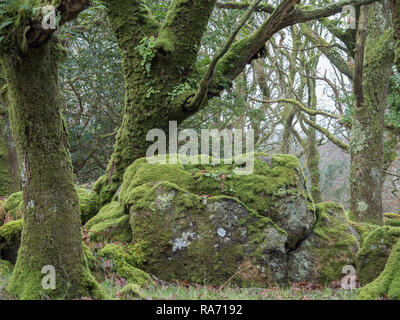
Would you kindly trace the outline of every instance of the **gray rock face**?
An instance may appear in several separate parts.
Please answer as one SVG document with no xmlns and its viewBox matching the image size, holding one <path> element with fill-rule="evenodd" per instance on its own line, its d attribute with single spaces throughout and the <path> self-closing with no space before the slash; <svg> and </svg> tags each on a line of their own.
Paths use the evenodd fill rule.
<svg viewBox="0 0 400 320">
<path fill-rule="evenodd" d="M 326 284 L 334 280 L 338 280 L 343 277 L 342 270 L 344 266 L 349 265 L 354 266 L 355 262 L 355 258 L 358 250 L 358 241 L 353 234 L 354 230 L 350 226 L 346 220 L 345 213 L 341 206 L 333 203 L 324 203 L 316 205 L 317 215 L 317 221 L 307 237 L 296 249 L 288 253 L 287 266 L 287 277 L 290 282 L 299 282 L 303 281 Z"/>
<path fill-rule="evenodd" d="M 329 203 L 317 205 L 317 211 L 308 192 L 297 158 L 286 155 L 256 155 L 254 166 L 254 172 L 247 176 L 234 175 L 234 164 L 214 165 L 149 164 L 146 159 L 139 159 L 127 168 L 115 207 L 123 210 L 115 216 L 111 211 L 103 213 L 104 217 L 94 217 L 102 226 L 106 226 L 107 219 L 129 216 L 129 221 L 135 253 L 135 260 L 142 261 L 139 268 L 165 281 L 186 280 L 190 282 L 221 285 L 233 276 L 233 282 L 245 286 L 264 286 L 304 281 L 324 283 L 342 278 L 341 270 L 344 266 L 354 264 L 357 241 L 345 218 L 343 208 L 338 205 Z"/>
<path fill-rule="evenodd" d="M 294 196 L 290 196 L 281 200 L 279 207 L 272 210 L 266 215 L 269 217 L 281 228 L 286 231 L 288 235 L 287 246 L 289 249 L 293 249 L 299 241 L 301 241 L 306 235 L 308 231 L 312 228 L 314 220 L 314 212 L 308 209 L 307 208 L 304 199 Z"/>
<path fill-rule="evenodd" d="M 221 285 L 234 274 L 238 272 L 234 282 L 244 285 L 251 285 L 255 284 L 264 286 L 271 283 L 283 283 L 285 276 L 285 264 L 286 260 L 285 245 L 287 238 L 285 232 L 281 230 L 269 219 L 261 216 L 245 207 L 241 202 L 229 197 L 218 197 L 203 199 L 167 183 L 162 182 L 147 187 L 151 188 L 145 194 L 147 206 L 145 208 L 131 207 L 131 223 L 133 238 L 133 242 L 143 242 L 148 245 L 141 247 L 141 253 L 146 261 L 140 268 L 162 279 L 172 281 L 176 279 L 217 284 Z"/>
</svg>

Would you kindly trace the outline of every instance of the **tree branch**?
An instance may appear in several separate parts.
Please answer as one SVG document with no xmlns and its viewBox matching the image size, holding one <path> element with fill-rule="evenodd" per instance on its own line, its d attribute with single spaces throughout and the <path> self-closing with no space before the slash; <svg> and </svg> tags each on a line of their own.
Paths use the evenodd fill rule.
<svg viewBox="0 0 400 320">
<path fill-rule="evenodd" d="M 216 0 L 173 0 L 168 12 L 167 16 L 160 30 L 156 46 L 161 49 L 172 57 L 172 63 L 184 66 L 192 66 L 196 61 L 201 40 L 203 35 L 206 30 L 209 19 L 215 6 Z"/>
<path fill-rule="evenodd" d="M 262 0 L 255 0 L 253 4 L 247 10 L 240 20 L 230 36 L 227 40 L 222 48 L 213 58 L 208 68 L 199 85 L 195 97 L 191 101 L 186 111 L 190 112 L 194 110 L 201 105 L 204 99 L 209 86 L 213 78 L 214 72 L 217 64 L 220 59 L 224 56 L 231 46 L 237 35 L 242 28 L 251 16 L 255 10 L 257 6 Z"/>
<path fill-rule="evenodd" d="M 314 45 L 319 46 L 320 51 L 329 59 L 331 63 L 337 67 L 341 73 L 345 74 L 349 79 L 353 79 L 353 71 L 349 66 L 346 61 L 344 61 L 338 52 L 332 48 L 329 48 L 329 43 L 323 39 L 317 34 L 308 26 L 304 24 L 305 25 L 301 25 L 301 28 L 308 40 L 310 40 Z"/>
<path fill-rule="evenodd" d="M 330 132 L 326 129 L 312 121 L 306 117 L 303 117 L 304 122 L 310 126 L 317 130 L 323 134 L 333 143 L 344 150 L 348 150 L 349 146 L 343 142 Z M 326 113 L 322 111 L 313 110 L 309 109 L 303 105 L 298 101 L 293 99 L 278 99 L 280 100 L 263 101 L 261 102 L 268 103 L 275 103 L 282 102 L 289 103 L 295 106 L 308 114 L 312 115 L 316 115 L 318 114 L 326 116 L 333 118 L 337 118 L 336 116 Z"/>
<path fill-rule="evenodd" d="M 60 0 L 56 6 L 56 15 L 60 16 L 59 26 L 63 25 L 67 22 L 76 18 L 78 14 L 88 8 L 90 4 L 90 0 Z M 33 48 L 38 47 L 49 39 L 49 38 L 57 29 L 43 29 L 41 21 L 35 24 L 31 23 L 27 28 L 24 35 L 27 48 Z"/>
<path fill-rule="evenodd" d="M 216 5 L 217 8 L 224 9 L 230 9 L 241 10 L 246 9 L 249 7 L 249 3 L 235 2 L 218 2 Z M 260 12 L 271 13 L 273 12 L 275 8 L 271 5 L 267 4 L 260 4 L 256 7 L 255 11 Z"/>
<path fill-rule="evenodd" d="M 261 100 L 251 97 L 249 97 L 249 99 L 257 102 L 270 104 L 275 103 L 287 103 L 291 104 L 295 106 L 302 111 L 312 116 L 321 115 L 332 118 L 337 119 L 338 119 L 338 116 L 328 113 L 327 113 L 323 111 L 310 109 L 306 107 L 298 101 L 293 99 L 287 99 L 267 100 Z"/>
<path fill-rule="evenodd" d="M 300 0 L 283 0 L 270 15 L 260 28 L 253 34 L 247 38 L 235 43 L 223 58 L 218 63 L 213 81 L 208 92 L 208 97 L 218 96 L 221 90 L 225 89 L 230 86 L 232 82 L 244 68 L 248 64 L 253 60 L 261 56 L 266 42 L 277 32 L 286 27 L 299 23 L 330 16 L 340 12 L 345 5 L 358 5 L 367 4 L 384 0 L 343 0 L 333 4 L 328 5 L 322 8 L 312 9 L 303 9 L 297 6 Z M 352 75 L 351 69 L 342 67 L 350 79 Z"/>
</svg>

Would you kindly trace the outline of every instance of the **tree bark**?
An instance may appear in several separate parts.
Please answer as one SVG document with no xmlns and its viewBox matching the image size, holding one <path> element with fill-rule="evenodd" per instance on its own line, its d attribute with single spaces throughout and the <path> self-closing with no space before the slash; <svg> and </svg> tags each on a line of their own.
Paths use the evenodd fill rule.
<svg viewBox="0 0 400 320">
<path fill-rule="evenodd" d="M 390 77 L 394 58 L 392 36 L 389 27 L 389 14 L 388 9 L 384 4 L 378 3 L 370 6 L 369 13 L 366 7 L 361 9 L 360 24 L 357 37 L 357 44 L 354 77 L 354 92 L 356 99 L 354 113 L 350 146 L 351 160 L 350 185 L 350 211 L 353 219 L 357 221 L 383 224 L 382 211 L 382 195 L 384 155 L 383 145 L 384 119 Z M 363 41 L 365 36 L 365 58 Z"/>
<path fill-rule="evenodd" d="M 2 53 L 0 59 L 8 87 L 7 96 L 9 103 L 11 128 L 21 164 L 23 191 L 24 215 L 24 224 L 21 243 L 15 268 L 9 286 L 10 292 L 22 299 L 63 298 L 63 299 L 94 295 L 93 290 L 97 290 L 97 285 L 84 262 L 82 254 L 82 237 L 78 198 L 75 190 L 70 157 L 67 147 L 67 140 L 65 128 L 61 113 L 63 102 L 58 85 L 58 61 L 61 50 L 51 40 L 37 48 L 22 53 L 17 50 Z M 55 267 L 56 277 L 56 289 L 46 291 L 42 286 L 42 268 L 49 265 Z"/>
<path fill-rule="evenodd" d="M 8 111 L 5 107 L 0 107 L 0 196 L 7 196 L 12 193 L 16 192 L 20 190 L 20 178 L 17 157 L 16 149 L 12 139 L 10 126 L 8 119 Z"/>
</svg>

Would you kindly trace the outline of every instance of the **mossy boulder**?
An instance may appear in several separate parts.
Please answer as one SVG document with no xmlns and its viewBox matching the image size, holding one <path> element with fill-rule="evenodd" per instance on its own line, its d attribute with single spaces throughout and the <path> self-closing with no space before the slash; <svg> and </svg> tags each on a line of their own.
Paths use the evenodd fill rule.
<svg viewBox="0 0 400 320">
<path fill-rule="evenodd" d="M 3 204 L 3 208 L 5 212 L 9 214 L 15 220 L 23 217 L 23 206 L 22 191 L 18 192 L 17 192 L 10 195 Z"/>
<path fill-rule="evenodd" d="M 23 224 L 23 219 L 15 220 L 7 223 L 0 227 L 0 259 L 2 259 L 15 263 L 17 256 L 18 250 L 20 246 L 21 235 L 24 223 Z"/>
<path fill-rule="evenodd" d="M 316 205 L 317 213 L 317 221 L 307 237 L 296 250 L 292 251 L 288 254 L 288 277 L 289 281 L 294 282 L 306 281 L 316 283 L 326 284 L 334 280 L 338 280 L 343 277 L 342 270 L 345 265 L 354 265 L 358 248 L 359 250 L 358 242 L 351 227 L 347 221 L 345 213 L 343 209 L 339 204 L 333 203 L 322 203 Z"/>
<path fill-rule="evenodd" d="M 77 187 L 76 190 L 78 195 L 79 201 L 79 205 L 81 216 L 82 224 L 84 224 L 97 214 L 100 208 L 98 203 L 97 194 L 93 191 L 92 190 L 81 187 Z"/>
<path fill-rule="evenodd" d="M 134 247 L 118 245 L 114 244 L 108 244 L 102 249 L 98 251 L 98 256 L 104 259 L 112 261 L 114 265 L 116 273 L 118 277 L 123 278 L 128 282 L 140 286 L 148 285 L 153 282 L 150 275 L 136 267 L 140 261 L 135 258 L 135 253 Z"/>
<path fill-rule="evenodd" d="M 361 249 L 357 254 L 356 262 L 357 272 L 361 285 L 365 285 L 371 282 L 381 274 L 385 267 L 385 265 L 395 244 L 400 240 L 400 227 L 382 226 L 370 233 Z"/>
<path fill-rule="evenodd" d="M 359 290 L 358 299 L 365 300 L 370 300 L 383 298 L 400 300 L 400 240 L 394 246 L 388 259 L 384 269 L 382 273 L 373 281 Z"/>
<path fill-rule="evenodd" d="M 400 214 L 392 213 L 384 213 L 384 225 L 391 226 L 400 227 Z"/>
<path fill-rule="evenodd" d="M 361 248 L 364 244 L 369 235 L 381 226 L 369 223 L 361 222 L 356 222 L 351 220 L 350 221 L 348 216 L 347 215 L 348 222 L 352 229 L 355 231 L 354 234 L 359 242 Z"/>
<path fill-rule="evenodd" d="M 172 183 L 164 181 L 159 183 L 149 182 L 135 187 L 127 193 L 123 188 L 121 195 L 129 209 L 132 232 L 132 243 L 136 245 L 135 254 L 143 258 L 138 267 L 166 281 L 185 280 L 196 283 L 221 284 L 237 272 L 241 271 L 233 281 L 245 285 L 255 284 L 264 285 L 284 282 L 286 265 L 285 256 L 285 245 L 287 241 L 287 233 L 281 229 L 268 218 L 262 216 L 235 198 L 224 196 L 205 198 L 189 192 Z"/>
<path fill-rule="evenodd" d="M 119 202 L 114 201 L 102 207 L 97 215 L 90 219 L 85 225 L 85 229 L 89 231 L 89 240 L 97 242 L 110 242 L 114 241 L 129 242 L 132 240 L 132 232 L 129 221 L 129 215 L 124 214 L 123 208 Z"/>
<path fill-rule="evenodd" d="M 228 196 L 237 199 L 262 216 L 267 217 L 274 221 L 279 227 L 287 232 L 287 248 L 294 248 L 297 242 L 304 237 L 313 224 L 314 220 L 314 205 L 305 185 L 304 177 L 296 157 L 288 155 L 269 155 L 258 153 L 254 155 L 254 169 L 251 175 L 241 175 L 235 174 L 236 164 L 203 165 L 183 164 L 165 164 L 149 163 L 146 158 L 139 159 L 126 169 L 118 199 L 128 208 L 133 202 L 132 193 L 136 193 L 135 189 L 149 183 L 155 183 L 165 181 L 174 184 L 192 194 L 205 197 L 218 196 Z"/>
</svg>

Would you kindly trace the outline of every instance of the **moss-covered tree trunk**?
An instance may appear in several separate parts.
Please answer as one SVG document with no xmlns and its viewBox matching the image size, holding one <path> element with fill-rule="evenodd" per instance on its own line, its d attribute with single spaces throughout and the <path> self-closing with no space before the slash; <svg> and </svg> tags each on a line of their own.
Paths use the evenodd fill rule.
<svg viewBox="0 0 400 320">
<path fill-rule="evenodd" d="M 12 193 L 16 192 L 20 190 L 20 179 L 19 170 L 16 151 L 12 138 L 8 118 L 8 112 L 7 108 L 0 106 L 0 196 L 6 196 Z"/>
<path fill-rule="evenodd" d="M 1 61 L 8 87 L 7 96 L 9 103 L 11 128 L 21 164 L 24 205 L 24 226 L 21 243 L 15 268 L 9 286 L 10 292 L 22 299 L 59 298 L 73 298 L 90 295 L 96 284 L 83 262 L 81 226 L 78 199 L 74 186 L 72 167 L 68 150 L 66 133 L 61 113 L 63 102 L 58 85 L 58 61 L 59 51 L 52 40 L 38 48 L 30 49 L 23 53 L 18 50 L 13 50 L 9 53 L 2 53 Z M 47 290 L 42 287 L 42 280 L 45 275 L 41 269 L 46 266 L 54 266 L 56 274 L 56 288 Z"/>
<path fill-rule="evenodd" d="M 145 155 L 147 148 L 154 142 L 146 142 L 146 134 L 152 129 L 156 128 L 161 129 L 168 135 L 169 129 L 169 121 L 176 121 L 180 123 L 192 113 L 182 111 L 189 98 L 193 96 L 196 88 L 192 86 L 198 79 L 198 73 L 196 67 L 196 61 L 202 35 L 206 28 L 209 17 L 215 5 L 216 0 L 198 1 L 174 1 L 165 22 L 162 26 L 156 21 L 142 1 L 127 1 L 107 0 L 106 5 L 108 9 L 108 19 L 115 35 L 122 55 L 126 94 L 123 121 L 118 133 L 114 147 L 114 152 L 108 164 L 106 175 L 100 178 L 96 184 L 95 191 L 101 195 L 100 200 L 102 204 L 109 201 L 122 182 L 122 178 L 125 170 L 133 161 Z M 140 24 L 140 31 L 136 29 Z"/>
<path fill-rule="evenodd" d="M 365 8 L 361 10 L 361 21 L 358 33 L 354 78 L 354 90 L 356 98 L 350 146 L 351 160 L 350 185 L 350 210 L 354 220 L 382 224 L 382 195 L 384 155 L 383 145 L 384 117 L 390 77 L 393 64 L 393 37 L 389 28 L 390 24 L 389 12 L 386 5 L 378 3 L 370 6 L 369 11 Z M 361 41 L 365 38 L 365 47 Z"/>
<path fill-rule="evenodd" d="M 320 157 L 319 152 L 317 147 L 316 136 L 316 130 L 310 126 L 307 133 L 307 165 L 310 175 L 310 182 L 311 186 L 310 190 L 315 203 L 319 203 L 322 202 L 321 190 L 320 183 L 320 174 L 319 163 Z M 317 109 L 316 82 L 315 79 L 308 79 L 309 99 L 309 107 L 312 111 Z M 316 116 L 310 116 L 311 121 L 316 122 Z"/>
</svg>

